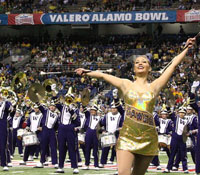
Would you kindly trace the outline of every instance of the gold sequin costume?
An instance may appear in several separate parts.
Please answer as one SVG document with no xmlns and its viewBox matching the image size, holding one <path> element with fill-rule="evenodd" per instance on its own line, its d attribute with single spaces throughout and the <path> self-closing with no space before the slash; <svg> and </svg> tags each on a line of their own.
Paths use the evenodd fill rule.
<svg viewBox="0 0 200 175">
<path fill-rule="evenodd" d="M 118 139 L 116 148 L 120 150 L 126 150 L 131 152 L 132 153 L 144 155 L 149 156 L 153 156 L 158 155 L 158 137 L 152 113 L 154 108 L 155 102 L 155 98 L 153 92 L 148 92 L 142 93 L 136 92 L 132 90 L 130 90 L 125 94 L 124 98 L 125 102 L 125 111 L 126 111 L 124 123 Z"/>
</svg>

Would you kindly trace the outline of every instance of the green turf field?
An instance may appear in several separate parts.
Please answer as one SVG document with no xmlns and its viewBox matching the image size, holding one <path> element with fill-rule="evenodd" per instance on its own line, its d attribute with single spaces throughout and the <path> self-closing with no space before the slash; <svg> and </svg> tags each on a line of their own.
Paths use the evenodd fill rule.
<svg viewBox="0 0 200 175">
<path fill-rule="evenodd" d="M 22 167 L 15 166 L 11 168 L 10 167 L 8 172 L 3 172 L 1 167 L 0 169 L 0 175 L 13 175 L 17 174 L 22 175 L 48 175 L 59 174 L 54 172 L 56 169 L 48 167 L 42 168 L 41 169 L 30 167 L 26 167 L 22 166 Z M 117 170 L 101 169 L 99 171 L 91 170 L 82 170 L 80 167 L 79 169 L 79 174 L 82 175 L 93 175 L 97 174 L 104 175 L 113 175 L 116 171 Z M 167 163 L 167 157 L 165 153 L 161 152 L 159 157 L 162 166 Z M 149 171 L 145 174 L 148 175 L 163 175 L 162 171 L 158 172 L 155 172 L 155 170 L 147 170 Z M 67 175 L 71 175 L 73 174 L 73 170 L 70 168 L 65 168 L 65 174 Z M 188 164 L 189 166 L 193 166 L 194 165 L 191 159 L 191 157 L 189 153 L 188 155 Z M 18 156 L 15 156 L 13 160 L 21 160 L 23 159 Z M 185 173 L 179 172 L 175 173 L 170 173 L 170 175 L 174 175 L 183 174 Z M 35 161 L 39 161 L 37 158 Z M 189 174 L 193 174 L 195 173 L 191 173 Z"/>
</svg>

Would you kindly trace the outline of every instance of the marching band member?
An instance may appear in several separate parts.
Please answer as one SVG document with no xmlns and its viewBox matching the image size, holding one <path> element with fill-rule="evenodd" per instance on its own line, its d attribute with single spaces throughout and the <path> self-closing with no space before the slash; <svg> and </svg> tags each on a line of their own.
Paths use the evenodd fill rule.
<svg viewBox="0 0 200 175">
<path fill-rule="evenodd" d="M 86 118 L 86 122 L 84 128 L 86 129 L 85 144 L 85 154 L 86 159 L 85 163 L 86 167 L 84 167 L 84 170 L 89 170 L 90 159 L 91 149 L 93 149 L 94 163 L 95 169 L 98 170 L 99 170 L 98 159 L 98 147 L 99 141 L 98 143 L 97 133 L 96 129 L 99 122 L 100 122 L 101 118 L 99 115 L 97 115 L 98 108 L 97 105 L 94 104 L 90 109 L 90 113 L 89 111 L 85 111 Z"/>
<path fill-rule="evenodd" d="M 161 114 L 160 112 L 161 117 L 159 118 L 157 114 L 154 118 L 155 118 L 155 123 L 158 123 L 155 125 L 159 127 L 158 134 L 161 135 L 166 135 L 164 136 L 169 137 L 170 131 L 172 131 L 172 122 L 169 118 L 168 120 L 168 111 L 165 109 L 161 110 Z M 158 156 L 155 156 L 153 160 L 152 161 L 152 165 L 153 163 L 156 167 L 157 165 L 157 170 L 161 170 L 160 163 Z M 167 143 L 164 148 L 163 146 L 162 149 L 166 151 L 168 157 L 169 159 L 170 153 L 170 152 L 167 146 Z M 158 146 L 161 147 L 161 145 Z"/>
<path fill-rule="evenodd" d="M 173 122 L 173 128 L 172 137 L 170 145 L 170 149 L 171 153 L 169 159 L 167 167 L 163 173 L 170 173 L 170 169 L 171 171 L 173 166 L 175 155 L 180 151 L 181 155 L 180 153 L 183 169 L 184 173 L 189 173 L 188 170 L 186 155 L 187 151 L 186 150 L 186 144 L 183 140 L 183 136 L 182 136 L 184 128 L 185 127 L 188 125 L 188 122 L 186 118 L 185 117 L 186 113 L 186 109 L 184 107 L 180 107 L 178 110 L 178 114 L 175 118 L 175 114 L 173 114 L 172 113 L 171 118 Z"/>
<path fill-rule="evenodd" d="M 165 135 L 169 137 L 170 137 L 170 136 L 172 129 L 172 124 L 173 126 L 171 119 L 168 119 L 168 117 L 169 115 L 167 110 L 162 110 L 161 113 L 161 118 L 159 118 L 159 135 Z M 166 147 L 164 149 L 166 152 L 169 159 L 170 156 L 170 152 L 168 148 Z"/>
<path fill-rule="evenodd" d="M 200 82 L 198 81 L 194 81 L 192 86 L 191 88 L 190 99 L 190 103 L 191 107 L 195 110 L 196 113 L 197 111 L 198 117 L 198 124 L 197 139 L 196 146 L 195 146 L 196 148 L 195 161 L 196 165 L 195 163 L 195 169 L 196 175 L 200 175 L 200 108 L 196 102 L 195 95 L 196 88 L 200 85 Z"/>
<path fill-rule="evenodd" d="M 54 102 L 55 101 L 51 101 L 49 107 L 47 108 L 41 105 L 39 106 L 39 110 L 42 112 L 43 116 L 41 123 L 42 124 L 42 128 L 41 145 L 41 156 L 40 163 L 37 164 L 36 168 L 43 168 L 43 164 L 44 164 L 46 160 L 46 156 L 50 148 L 52 164 L 53 164 L 55 168 L 58 168 L 57 151 L 57 146 L 56 131 L 58 123 L 58 118 L 60 114 L 56 109 L 56 106 Z"/>
<path fill-rule="evenodd" d="M 77 163 L 76 148 L 76 135 L 75 128 L 79 126 L 80 126 L 80 118 L 78 112 L 78 111 L 73 104 L 67 105 L 57 104 L 56 106 L 58 110 L 59 110 L 61 114 L 59 118 L 58 133 L 58 139 L 59 159 L 59 167 L 56 173 L 64 173 L 64 163 L 66 156 L 67 148 L 68 148 L 70 160 L 71 160 L 71 166 L 73 169 L 73 174 L 78 174 L 79 172 Z M 74 95 L 72 94 L 67 94 L 73 99 L 74 101 Z"/>
<path fill-rule="evenodd" d="M 197 121 L 197 117 L 193 112 L 193 108 L 190 106 L 188 106 L 187 109 L 187 116 L 186 116 L 188 120 L 189 124 L 190 131 L 189 136 L 192 141 L 192 147 L 188 149 L 190 150 L 193 162 L 195 163 L 195 148 L 196 142 L 195 138 L 196 136 L 197 135 L 193 134 L 193 130 L 196 130 L 198 127 Z"/>
<path fill-rule="evenodd" d="M 17 143 L 18 149 L 18 153 L 21 155 L 19 156 L 23 156 L 23 153 L 22 140 L 17 137 L 17 131 L 20 129 L 22 129 L 22 125 L 25 119 L 24 118 L 22 110 L 18 109 L 16 109 L 16 111 L 12 120 L 13 136 L 13 151 L 12 155 L 14 155 L 16 145 Z"/>
<path fill-rule="evenodd" d="M 113 133 L 117 139 L 119 136 L 119 130 L 121 129 L 123 122 L 123 117 L 118 111 L 117 107 L 114 102 L 111 105 L 111 112 L 110 112 L 105 116 L 104 117 L 102 121 L 101 119 L 101 125 L 105 127 L 105 131 L 103 132 Z M 107 160 L 109 152 L 109 151 L 111 147 L 110 146 L 102 149 L 101 159 L 100 162 L 101 164 L 98 166 L 101 168 L 103 168 L 106 163 L 107 165 Z M 115 149 L 114 145 L 112 149 Z M 115 154 L 116 156 L 116 153 Z"/>
<path fill-rule="evenodd" d="M 10 102 L 4 100 L 2 96 L 2 94 L 0 94 L 0 150 L 1 164 L 2 168 L 3 166 L 3 171 L 7 171 L 9 170 L 7 166 L 7 140 L 8 134 L 7 121 L 8 123 L 7 119 L 9 114 L 12 109 L 12 106 Z"/>
<path fill-rule="evenodd" d="M 37 136 L 40 142 L 42 127 L 41 122 L 43 115 L 39 109 L 39 107 L 36 103 L 33 107 L 33 109 L 34 111 L 30 113 L 29 118 L 28 117 L 26 129 L 28 131 L 30 130 L 32 132 L 36 132 Z M 26 165 L 26 163 L 28 160 L 29 155 L 31 155 L 32 156 L 36 150 L 37 146 L 38 145 L 33 145 L 29 146 L 26 146 L 25 149 L 24 153 L 23 162 L 20 163 L 20 165 Z"/>
<path fill-rule="evenodd" d="M 187 148 L 188 151 L 190 151 L 193 162 L 195 163 L 195 150 L 196 140 L 195 136 L 196 138 L 196 134 L 195 132 L 197 128 L 197 117 L 194 113 L 193 115 L 193 110 L 191 106 L 188 106 L 187 109 L 187 115 L 185 116 L 187 119 L 189 124 L 188 128 L 189 126 L 189 138 L 186 139 L 191 139 L 192 143 L 191 142 L 191 147 Z M 179 151 L 176 156 L 176 158 L 173 169 L 171 170 L 175 171 L 178 171 L 179 165 L 181 161 L 180 151 Z"/>
</svg>

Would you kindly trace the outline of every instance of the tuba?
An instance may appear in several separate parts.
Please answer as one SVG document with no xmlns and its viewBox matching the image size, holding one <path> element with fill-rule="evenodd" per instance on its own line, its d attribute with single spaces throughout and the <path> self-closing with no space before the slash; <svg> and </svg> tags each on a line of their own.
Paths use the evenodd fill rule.
<svg viewBox="0 0 200 175">
<path fill-rule="evenodd" d="M 53 79 L 46 79 L 43 84 L 43 86 L 45 89 L 46 95 L 51 97 L 52 96 L 56 96 L 57 95 L 59 90 L 58 91 L 58 87 L 56 81 Z"/>
<path fill-rule="evenodd" d="M 90 100 L 90 89 L 86 88 L 84 89 L 83 90 L 81 96 L 81 102 L 83 106 L 87 106 L 89 104 Z"/>
<path fill-rule="evenodd" d="M 13 79 L 11 85 L 11 89 L 16 92 L 20 92 L 20 91 L 25 89 L 27 82 L 27 77 L 25 73 L 21 72 L 20 72 L 16 74 Z"/>
<path fill-rule="evenodd" d="M 18 100 L 16 93 L 9 87 L 3 87 L 0 89 L 1 97 L 4 98 L 6 100 L 10 101 L 13 106 L 15 106 L 17 104 Z"/>
</svg>

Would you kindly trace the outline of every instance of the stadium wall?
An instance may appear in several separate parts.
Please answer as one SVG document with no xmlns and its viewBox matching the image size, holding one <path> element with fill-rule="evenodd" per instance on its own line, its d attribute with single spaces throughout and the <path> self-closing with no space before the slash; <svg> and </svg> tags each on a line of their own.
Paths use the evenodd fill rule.
<svg viewBox="0 0 200 175">
<path fill-rule="evenodd" d="M 37 37 L 44 34 L 47 30 L 52 39 L 55 39 L 57 34 L 60 30 L 63 34 L 63 36 L 76 35 L 86 35 L 90 36 L 95 35 L 111 35 L 111 34 L 115 35 L 119 34 L 122 35 L 126 35 L 142 33 L 144 32 L 150 34 L 156 29 L 157 25 L 158 24 L 148 24 L 141 26 L 139 25 L 141 24 L 135 24 L 141 27 L 137 28 L 133 26 L 132 26 L 121 24 L 100 24 L 98 25 L 91 25 L 91 29 L 73 29 L 72 30 L 71 25 L 46 25 L 42 26 L 37 25 L 33 26 L 1 26 L 0 29 L 0 37 L 11 36 L 11 37 L 32 36 Z M 189 23 L 185 24 L 177 23 L 162 23 L 163 30 L 162 34 L 178 34 L 180 29 L 180 25 L 182 25 L 186 34 L 197 33 L 199 32 L 199 27 L 198 23 Z"/>
</svg>

